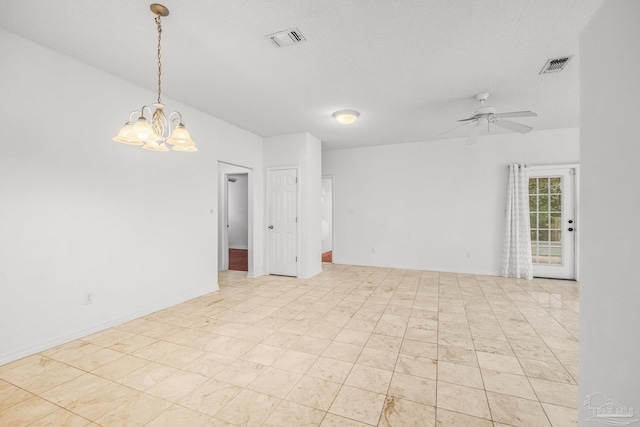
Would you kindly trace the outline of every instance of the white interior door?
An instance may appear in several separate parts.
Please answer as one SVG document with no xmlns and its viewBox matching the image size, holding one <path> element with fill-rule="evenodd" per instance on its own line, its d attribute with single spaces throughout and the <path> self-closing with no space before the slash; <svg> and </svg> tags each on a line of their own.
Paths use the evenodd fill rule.
<svg viewBox="0 0 640 427">
<path fill-rule="evenodd" d="M 297 262 L 298 250 L 297 203 L 297 170 L 293 169 L 267 170 L 267 193 L 268 207 L 267 224 L 268 270 L 269 274 L 292 276 L 297 276 L 298 272 Z"/>
<path fill-rule="evenodd" d="M 529 175 L 529 187 L 531 234 L 534 277 L 541 277 L 565 279 L 576 279 L 576 259 L 576 216 L 575 169 L 570 167 L 531 167 Z"/>
</svg>

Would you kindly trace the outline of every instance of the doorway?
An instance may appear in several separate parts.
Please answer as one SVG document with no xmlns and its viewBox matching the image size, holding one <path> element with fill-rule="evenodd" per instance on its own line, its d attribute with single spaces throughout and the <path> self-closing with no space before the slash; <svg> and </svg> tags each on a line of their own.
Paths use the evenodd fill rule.
<svg viewBox="0 0 640 427">
<path fill-rule="evenodd" d="M 289 168 L 285 169 L 267 169 L 267 265 L 269 274 L 298 277 L 298 191 L 297 178 L 298 172 L 296 168 Z"/>
<path fill-rule="evenodd" d="M 240 271 L 248 271 L 248 173 L 240 174 L 227 174 L 227 230 L 229 270 Z"/>
<path fill-rule="evenodd" d="M 321 201 L 322 211 L 321 230 L 322 258 L 322 262 L 333 263 L 333 177 L 322 177 Z"/>
<path fill-rule="evenodd" d="M 253 202 L 253 172 L 251 168 L 218 161 L 218 270 L 231 270 L 246 271 L 248 277 L 254 277 L 254 260 L 255 256 L 253 241 L 254 237 L 253 226 L 254 221 Z"/>
<path fill-rule="evenodd" d="M 577 165 L 566 165 L 564 166 L 531 166 L 529 174 L 529 196 L 533 271 L 535 277 L 576 280 L 577 244 L 577 193 L 576 189 Z"/>
</svg>

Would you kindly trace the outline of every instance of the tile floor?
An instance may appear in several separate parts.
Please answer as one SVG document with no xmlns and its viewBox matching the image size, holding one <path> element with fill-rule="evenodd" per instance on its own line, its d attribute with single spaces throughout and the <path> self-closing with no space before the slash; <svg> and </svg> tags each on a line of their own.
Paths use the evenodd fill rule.
<svg viewBox="0 0 640 427">
<path fill-rule="evenodd" d="M 577 378 L 578 283 L 548 280 L 524 281 L 485 276 L 324 264 L 324 272 L 308 281 L 271 275 L 249 280 L 240 271 L 220 274 L 220 291 L 187 302 L 0 367 L 0 425 L 5 426 L 323 426 L 576 426 Z"/>
</svg>

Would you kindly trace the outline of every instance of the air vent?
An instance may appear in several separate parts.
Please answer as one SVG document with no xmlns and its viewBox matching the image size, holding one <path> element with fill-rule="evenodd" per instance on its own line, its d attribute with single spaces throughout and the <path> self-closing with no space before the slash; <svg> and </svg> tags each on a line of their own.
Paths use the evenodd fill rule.
<svg viewBox="0 0 640 427">
<path fill-rule="evenodd" d="M 572 59 L 573 56 L 566 56 L 564 57 L 548 59 L 546 63 L 542 69 L 539 74 L 542 74 L 558 72 L 563 70 L 568 62 Z"/>
<path fill-rule="evenodd" d="M 265 36 L 276 46 L 279 47 L 291 46 L 290 45 L 301 43 L 306 41 L 306 39 L 300 32 L 297 28 L 290 28 L 292 29 L 285 30 Z"/>
</svg>

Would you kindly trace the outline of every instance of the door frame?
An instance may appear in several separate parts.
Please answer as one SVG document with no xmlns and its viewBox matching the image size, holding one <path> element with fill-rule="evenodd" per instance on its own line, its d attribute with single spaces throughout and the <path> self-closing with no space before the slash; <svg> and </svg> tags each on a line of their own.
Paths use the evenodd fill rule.
<svg viewBox="0 0 640 427">
<path fill-rule="evenodd" d="M 285 170 L 295 170 L 297 179 L 296 186 L 296 216 L 298 220 L 296 223 L 296 251 L 295 256 L 297 257 L 296 268 L 296 277 L 300 277 L 300 267 L 302 260 L 300 253 L 301 240 L 300 231 L 300 225 L 301 221 L 300 214 L 301 210 L 300 189 L 300 167 L 297 165 L 293 166 L 287 166 L 269 167 L 265 169 L 265 200 L 266 198 L 264 217 L 265 234 L 266 260 L 266 274 L 271 274 L 270 270 L 269 235 L 268 229 L 269 223 L 269 214 L 271 201 L 269 190 L 269 174 L 274 171 Z"/>
<path fill-rule="evenodd" d="M 580 230 L 581 226 L 580 215 L 580 164 L 576 162 L 570 163 L 533 164 L 529 164 L 529 168 L 530 172 L 543 172 L 548 171 L 551 175 L 554 171 L 572 169 L 574 170 L 573 178 L 574 176 L 574 194 L 573 196 L 574 212 L 573 216 L 575 225 L 573 234 L 574 238 L 574 279 L 571 280 L 579 281 L 580 263 L 579 249 L 580 247 Z"/>
<path fill-rule="evenodd" d="M 229 214 L 229 177 L 233 175 L 247 175 L 247 249 L 249 251 L 249 195 L 248 186 L 249 188 L 249 176 L 248 172 L 226 172 L 224 175 L 224 209 L 222 221 L 225 225 L 223 228 L 224 232 L 224 235 L 222 239 L 222 244 L 226 251 L 221 255 L 224 263 L 222 266 L 225 270 L 229 270 L 229 259 L 228 255 L 229 247 L 229 223 L 230 219 Z"/>
<path fill-rule="evenodd" d="M 254 172 L 252 168 L 240 165 L 222 161 L 218 161 L 218 216 L 217 220 L 218 226 L 218 271 L 228 270 L 228 252 L 229 248 L 228 239 L 228 175 L 241 174 L 247 174 L 248 206 L 248 266 L 247 277 L 255 277 L 255 262 L 254 264 L 256 245 L 255 247 L 254 212 Z"/>
<path fill-rule="evenodd" d="M 335 179 L 333 175 L 321 175 L 321 181 L 328 178 L 331 182 L 331 223 L 332 253 L 332 264 L 334 263 L 333 258 L 335 255 L 335 222 L 334 224 L 335 216 Z"/>
</svg>

